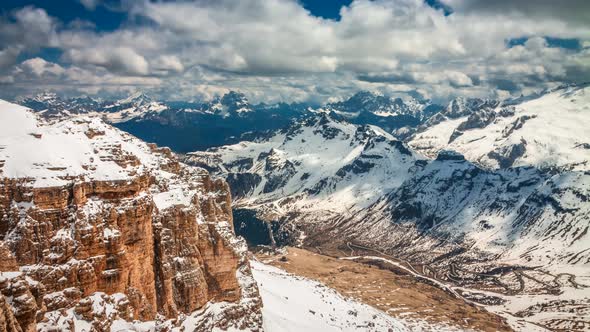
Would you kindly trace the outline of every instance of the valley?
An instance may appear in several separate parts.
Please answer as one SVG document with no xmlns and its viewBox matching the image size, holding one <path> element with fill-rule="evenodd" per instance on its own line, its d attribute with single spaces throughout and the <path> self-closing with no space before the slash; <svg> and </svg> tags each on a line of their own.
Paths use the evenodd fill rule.
<svg viewBox="0 0 590 332">
<path fill-rule="evenodd" d="M 285 251 L 274 254 L 265 254 L 264 249 L 256 255 L 261 261 L 281 268 L 295 275 L 299 275 L 319 281 L 347 296 L 368 304 L 398 319 L 408 327 L 428 331 L 440 330 L 455 331 L 470 329 L 485 331 L 511 331 L 510 327 L 501 318 L 444 291 L 439 288 L 419 280 L 401 269 L 389 269 L 367 259 L 349 260 L 347 256 L 334 256 L 316 253 L 303 249 L 288 247 Z"/>
<path fill-rule="evenodd" d="M 590 332 L 590 0 L 538 1 L 434 0 L 78 0 L 70 1 L 0 0 L 0 332 Z"/>
<path fill-rule="evenodd" d="M 590 282 L 588 238 L 590 184 L 588 140 L 582 129 L 586 124 L 589 86 L 564 86 L 527 99 L 499 101 L 457 98 L 444 107 L 359 92 L 347 101 L 284 114 L 288 124 L 275 129 L 261 125 L 256 132 L 242 132 L 225 146 L 227 132 L 219 131 L 217 141 L 203 141 L 187 154 L 146 143 L 116 127 L 141 135 L 148 133 L 159 145 L 178 138 L 152 128 L 155 120 L 161 130 L 187 134 L 193 125 L 254 123 L 260 116 L 274 118 L 271 106 L 251 106 L 242 94 L 232 93 L 195 109 L 174 108 L 139 94 L 112 103 L 46 98 L 32 110 L 6 102 L 0 110 L 7 123 L 1 150 L 5 218 L 1 245 L 10 257 L 2 272 L 4 292 L 10 306 L 23 306 L 12 300 L 22 278 L 31 278 L 26 289 L 44 320 L 37 324 L 30 314 L 15 317 L 24 327 L 91 326 L 100 330 L 114 326 L 136 329 L 166 326 L 171 330 L 205 330 L 294 331 L 319 329 L 384 331 L 533 331 L 590 329 Z M 572 124 L 556 138 L 539 134 L 556 116 L 553 107 Z M 50 295 L 36 288 L 45 271 L 59 271 L 48 284 Z M 27 155 L 15 152 L 32 145 L 43 146 L 45 153 Z M 93 266 L 89 274 L 63 280 L 60 276 Z M 32 256 L 26 253 L 29 241 L 46 249 Z M 126 229 L 132 218 L 140 219 L 143 229 Z M 48 236 L 26 231 L 30 228 L 48 227 Z M 179 127 L 169 125 L 180 117 L 191 120 Z M 58 146 L 72 139 L 72 150 L 59 150 Z M 103 245 L 84 242 L 98 236 Z M 83 237 L 90 227 L 99 235 Z M 329 313 L 341 307 L 350 314 Z M 70 294 L 78 286 L 83 293 Z M 133 286 L 123 284 L 124 275 Z M 155 268 L 142 270 L 149 263 Z"/>
<path fill-rule="evenodd" d="M 427 121 L 406 139 L 408 146 L 376 127 L 351 125 L 332 114 L 324 113 L 293 125 L 287 129 L 254 141 L 188 154 L 183 160 L 190 164 L 206 166 L 212 162 L 219 166 L 208 169 L 225 177 L 233 188 L 234 208 L 247 212 L 247 218 L 238 213 L 236 229 L 260 226 L 267 245 L 278 244 L 305 248 L 319 254 L 348 259 L 404 274 L 424 283 L 437 286 L 465 303 L 477 305 L 501 316 L 516 330 L 587 330 L 590 326 L 585 314 L 589 305 L 590 275 L 587 243 L 589 182 L 586 150 L 568 151 L 562 148 L 562 158 L 548 153 L 555 141 L 542 141 L 537 134 L 523 129 L 527 124 L 513 125 L 510 119 L 520 119 L 528 113 L 533 121 L 549 121 L 548 108 L 572 109 L 561 116 L 579 114 L 587 109 L 588 87 L 565 87 L 515 105 L 503 106 L 497 102 L 457 100 Z M 424 156 L 414 151 L 413 146 L 424 147 L 424 133 L 442 126 L 461 127 L 464 135 L 477 135 L 477 131 L 490 131 L 483 134 L 489 136 L 514 128 L 490 145 L 480 142 L 478 153 L 459 154 L 458 147 L 439 147 Z M 579 146 L 577 141 L 589 138 L 574 129 L 570 135 L 560 134 L 561 145 Z M 529 142 L 523 153 L 515 154 L 523 145 L 523 140 Z M 551 160 L 551 164 L 540 164 L 538 160 Z M 262 225 L 259 220 L 265 220 L 273 226 Z M 587 122 L 587 118 L 577 118 L 581 122 Z M 248 225 L 249 219 L 258 221 Z"/>
</svg>

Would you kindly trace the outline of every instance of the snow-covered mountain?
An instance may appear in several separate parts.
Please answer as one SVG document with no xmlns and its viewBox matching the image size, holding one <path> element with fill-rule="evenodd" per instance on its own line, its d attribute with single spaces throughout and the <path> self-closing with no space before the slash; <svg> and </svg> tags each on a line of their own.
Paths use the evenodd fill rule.
<svg viewBox="0 0 590 332">
<path fill-rule="evenodd" d="M 47 119 L 63 119 L 73 116 L 82 114 L 101 117 L 106 121 L 110 123 L 115 123 L 126 122 L 135 119 L 148 117 L 168 109 L 168 106 L 163 103 L 154 100 L 141 91 L 138 91 L 125 98 L 115 101 L 104 101 L 100 99 L 96 99 L 85 96 L 73 98 L 63 98 L 54 93 L 45 92 L 31 97 L 20 98 L 16 102 L 33 110 Z"/>
<path fill-rule="evenodd" d="M 567 308 L 583 303 L 588 290 L 584 285 L 590 278 L 589 224 L 590 214 L 590 85 L 563 87 L 516 99 L 500 101 L 470 98 L 455 98 L 444 109 L 422 102 L 393 99 L 369 93 L 360 93 L 345 101 L 314 110 L 292 105 L 251 105 L 242 94 L 232 93 L 205 104 L 149 110 L 154 102 L 140 94 L 108 105 L 111 111 L 85 112 L 98 115 L 139 137 L 164 144 L 171 141 L 182 152 L 196 146 L 207 151 L 187 153 L 182 159 L 186 163 L 206 168 L 215 175 L 223 176 L 231 187 L 236 231 L 264 226 L 262 232 L 280 242 L 343 252 L 374 252 L 400 260 L 432 282 L 448 283 L 470 301 L 501 306 L 529 295 L 530 305 L 522 305 L 507 318 L 534 316 L 533 323 L 556 329 L 567 329 L 579 314 Z M 53 103 L 69 116 L 73 114 L 56 96 L 48 95 L 38 98 L 37 103 Z M 30 141 L 46 134 L 30 130 Z M 27 169 L 44 169 L 43 164 L 32 162 Z M 102 163 L 105 156 L 95 155 L 92 163 Z M 56 159 L 58 166 L 50 175 L 65 171 Z M 7 164 L 7 169 L 17 173 L 20 167 Z M 62 123 L 56 132 L 68 132 Z M 535 307 L 540 295 L 545 303 Z M 82 176 L 89 170 L 77 169 Z M 184 198 L 172 195 L 169 200 Z"/>
<path fill-rule="evenodd" d="M 154 100 L 143 92 L 139 91 L 125 98 L 118 100 L 112 103 L 106 103 L 95 111 L 101 114 L 109 123 L 120 123 L 155 116 L 169 108 L 165 103 L 159 102 Z"/>
<path fill-rule="evenodd" d="M 331 112 L 337 114 L 353 124 L 367 124 L 376 125 L 389 132 L 396 132 L 401 128 L 414 128 L 427 120 L 442 109 L 442 107 L 427 100 L 418 100 L 409 96 L 404 99 L 389 97 L 367 91 L 360 91 L 349 98 L 343 101 L 328 104 L 316 111 L 319 112 Z"/>
<path fill-rule="evenodd" d="M 386 117 L 405 115 L 409 115 L 421 120 L 429 116 L 428 112 L 423 112 L 431 105 L 429 101 L 419 100 L 409 97 L 404 100 L 400 98 L 394 98 L 381 95 L 368 91 L 360 91 L 344 101 L 326 104 L 326 108 L 334 111 L 348 118 L 356 117 L 363 113 L 370 113 L 377 116 Z"/>
<path fill-rule="evenodd" d="M 146 143 L 106 123 L 97 117 L 84 115 L 48 120 L 23 107 L 0 100 L 0 304 L 0 321 L 12 324 L 6 331 L 110 331 L 129 330 L 208 331 L 231 328 L 261 330 L 260 297 L 248 263 L 246 243 L 233 234 L 229 187 L 223 180 L 211 178 L 205 170 L 181 164 L 171 150 Z"/>
<path fill-rule="evenodd" d="M 260 227 L 260 220 L 271 221 L 270 229 L 280 243 L 291 243 L 338 252 L 348 252 L 368 248 L 422 268 L 423 274 L 459 287 L 495 292 L 508 296 L 504 301 L 476 291 L 469 298 L 486 305 L 518 302 L 513 296 L 529 295 L 529 306 L 518 305 L 520 312 L 543 312 L 530 321 L 551 328 L 567 328 L 578 316 L 575 310 L 556 319 L 557 312 L 571 305 L 581 305 L 587 290 L 579 280 L 589 280 L 590 252 L 588 246 L 590 242 L 590 171 L 588 167 L 590 135 L 588 85 L 564 87 L 517 101 L 499 101 L 461 98 L 453 100 L 445 110 L 425 121 L 410 138 L 407 145 L 377 127 L 350 124 L 334 113 L 321 113 L 256 140 L 189 154 L 184 159 L 189 163 L 207 167 L 214 173 L 224 176 L 231 185 L 236 209 L 254 211 L 236 215 L 236 229 L 249 233 L 248 227 Z M 530 327 L 527 319 L 515 319 Z M 570 294 L 563 298 L 557 296 L 561 291 Z"/>
<path fill-rule="evenodd" d="M 575 262 L 585 264 L 590 254 L 581 252 L 587 239 L 585 221 L 590 212 L 590 207 L 584 203 L 590 196 L 590 177 L 584 168 L 585 164 L 573 160 L 576 166 L 556 172 L 527 165 L 516 166 L 504 169 L 488 169 L 486 164 L 472 163 L 460 153 L 449 150 L 438 151 L 437 158 L 430 160 L 414 152 L 403 143 L 377 127 L 354 125 L 322 113 L 298 122 L 267 137 L 186 155 L 185 162 L 204 167 L 226 178 L 232 189 L 235 207 L 254 209 L 274 221 L 293 213 L 318 215 L 323 221 L 333 215 L 345 219 L 357 213 L 366 214 L 363 220 L 382 220 L 407 223 L 414 232 L 430 232 L 462 244 L 477 243 L 474 247 L 490 252 L 503 252 L 504 257 L 524 256 L 526 262 L 564 263 L 576 255 Z M 460 100 L 452 102 L 443 115 L 451 118 L 440 123 L 452 122 L 452 115 L 461 121 L 491 110 L 497 102 Z M 585 135 L 573 129 L 569 134 L 570 140 L 583 140 Z M 553 245 L 550 255 L 538 247 L 541 243 Z M 364 235 L 382 232 L 377 228 L 363 228 Z M 553 224 L 556 219 L 560 219 L 560 227 Z M 550 98 L 561 91 L 540 98 Z M 561 140 L 569 139 L 562 133 Z"/>
<path fill-rule="evenodd" d="M 521 102 L 516 101 L 502 103 L 487 101 L 454 100 L 443 112 L 436 115 L 423 125 L 409 140 L 409 145 L 417 151 L 433 158 L 441 150 L 445 149 L 457 151 L 465 155 L 467 159 L 485 167 L 491 168 L 530 165 L 542 169 L 558 168 L 577 170 L 588 170 L 590 159 L 590 84 L 578 86 L 569 86 L 550 91 L 535 98 L 523 98 Z"/>
<path fill-rule="evenodd" d="M 55 93 L 45 92 L 33 96 L 21 97 L 16 100 L 17 103 L 36 111 L 44 117 L 47 118 L 53 118 L 66 117 L 72 114 L 83 114 L 92 112 L 102 107 L 102 101 L 85 96 L 67 99 L 68 98 L 62 98 Z"/>
<path fill-rule="evenodd" d="M 416 158 L 414 154 L 399 141 L 378 127 L 368 125 L 360 126 L 334 119 L 330 115 L 323 113 L 297 122 L 273 135 L 251 142 L 245 142 L 213 149 L 206 152 L 196 152 L 188 154 L 184 161 L 188 163 L 208 167 L 217 174 L 223 175 L 230 183 L 236 206 L 249 206 L 265 205 L 276 214 L 283 214 L 289 211 L 304 211 L 321 209 L 335 213 L 341 213 L 350 209 L 367 207 L 409 177 Z"/>
<path fill-rule="evenodd" d="M 405 99 L 387 97 L 370 92 L 361 91 L 345 101 L 327 104 L 323 107 L 313 108 L 304 103 L 251 104 L 241 92 L 231 91 L 208 102 L 167 102 L 155 100 L 139 90 L 126 98 L 114 101 L 95 99 L 87 97 L 71 98 L 62 98 L 53 93 L 44 93 L 31 97 L 20 98 L 17 102 L 36 111 L 47 119 L 61 119 L 74 115 L 84 114 L 101 117 L 106 121 L 144 140 L 170 147 L 177 152 L 187 152 L 236 143 L 244 139 L 248 139 L 258 134 L 283 128 L 295 120 L 301 119 L 312 113 L 330 113 L 332 117 L 345 119 L 349 122 L 361 125 L 375 125 L 403 139 L 416 128 L 442 109 L 439 105 L 409 97 Z"/>
<path fill-rule="evenodd" d="M 590 261 L 588 225 L 590 207 L 587 203 L 590 193 L 590 175 L 579 171 L 569 171 L 557 173 L 544 172 L 532 167 L 518 167 L 499 170 L 485 170 L 466 160 L 459 154 L 445 151 L 440 153 L 437 159 L 426 164 L 408 180 L 377 203 L 345 222 L 354 225 L 359 237 L 371 225 L 379 224 L 382 230 L 391 230 L 377 235 L 378 239 L 371 239 L 384 248 L 401 246 L 397 253 L 401 256 L 407 255 L 427 261 L 434 255 L 450 254 L 457 246 L 465 249 L 450 255 L 454 259 L 482 254 L 486 259 L 507 264 L 538 265 L 557 271 L 565 265 L 587 265 Z M 404 247 L 399 244 L 415 241 L 413 246 Z M 429 250 L 419 254 L 420 248 Z"/>
<path fill-rule="evenodd" d="M 204 105 L 205 112 L 212 112 L 212 114 L 216 114 L 221 116 L 225 118 L 231 116 L 240 116 L 253 111 L 252 107 L 247 99 L 244 94 L 233 91 L 232 91 Z"/>
<path fill-rule="evenodd" d="M 52 93 L 43 93 L 33 97 L 20 98 L 17 102 L 36 111 L 44 117 L 49 119 L 58 120 L 81 114 L 98 117 L 144 140 L 171 147 L 175 151 L 184 152 L 205 149 L 216 146 L 238 142 L 241 136 L 277 129 L 306 114 L 308 106 L 304 104 L 289 104 L 281 103 L 272 105 L 262 104 L 254 105 L 249 102 L 243 93 L 232 91 L 205 103 L 191 102 L 168 102 L 158 101 L 139 91 L 127 97 L 114 101 L 96 100 L 88 97 L 72 98 L 62 98 Z"/>
</svg>

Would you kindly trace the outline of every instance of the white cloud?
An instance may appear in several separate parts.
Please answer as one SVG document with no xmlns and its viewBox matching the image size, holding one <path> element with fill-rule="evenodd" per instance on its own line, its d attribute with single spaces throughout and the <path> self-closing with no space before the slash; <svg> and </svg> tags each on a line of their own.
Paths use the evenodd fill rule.
<svg viewBox="0 0 590 332">
<path fill-rule="evenodd" d="M 88 10 L 95 10 L 98 5 L 99 5 L 100 1 L 101 0 L 79 0 L 80 3 Z"/>
<path fill-rule="evenodd" d="M 63 74 L 66 71 L 63 67 L 57 64 L 45 61 L 44 59 L 38 57 L 29 59 L 21 63 L 20 68 L 25 71 L 33 74 L 34 76 L 39 77 L 43 76 L 45 74 L 50 74 L 58 76 Z"/>
<path fill-rule="evenodd" d="M 0 75 L 12 75 L 9 69 L 22 51 L 48 45 L 59 48 L 65 53 L 58 63 L 65 71 L 64 76 L 73 75 L 78 83 L 84 76 L 93 84 L 147 84 L 169 100 L 171 95 L 185 98 L 197 95 L 208 96 L 214 91 L 236 88 L 249 93 L 253 99 L 317 100 L 350 93 L 361 88 L 386 92 L 419 90 L 424 95 L 440 98 L 461 94 L 486 96 L 492 94 L 515 93 L 564 81 L 590 80 L 587 45 L 590 41 L 590 23 L 578 19 L 568 20 L 565 14 L 572 11 L 571 6 L 552 16 L 548 8 L 549 0 L 541 0 L 535 10 L 528 10 L 531 2 L 502 0 L 490 6 L 486 1 L 444 0 L 456 10 L 449 16 L 426 5 L 423 0 L 356 0 L 340 10 L 341 19 L 336 21 L 314 17 L 295 0 L 217 0 L 219 1 L 170 2 L 126 1 L 130 20 L 113 32 L 96 32 L 90 24 L 61 25 L 43 10 L 29 7 L 13 13 L 13 20 L 0 22 L 0 40 L 11 46 L 0 50 Z M 579 39 L 585 49 L 574 51 L 548 46 L 544 36 Z M 529 37 L 525 44 L 507 48 L 508 39 Z M 80 0 L 90 10 L 99 3 L 95 0 Z M 494 92 L 499 86 L 504 92 Z"/>
<path fill-rule="evenodd" d="M 152 65 L 152 67 L 159 71 L 165 72 L 174 72 L 179 73 L 183 71 L 184 67 L 180 60 L 176 56 L 172 55 L 162 55 L 155 59 Z"/>
<path fill-rule="evenodd" d="M 81 65 L 92 65 L 102 67 L 118 73 L 137 75 L 147 75 L 149 72 L 149 65 L 145 58 L 137 53 L 132 49 L 128 47 L 100 48 L 94 47 L 80 50 L 74 49 L 67 52 L 65 56 L 73 63 Z"/>
</svg>

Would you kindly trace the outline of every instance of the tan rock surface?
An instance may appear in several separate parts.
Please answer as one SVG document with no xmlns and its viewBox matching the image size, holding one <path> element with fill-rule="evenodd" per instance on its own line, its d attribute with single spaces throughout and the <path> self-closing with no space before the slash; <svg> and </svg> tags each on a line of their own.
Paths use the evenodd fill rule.
<svg viewBox="0 0 590 332">
<path fill-rule="evenodd" d="M 3 295 L 0 295 L 0 332 L 23 332 L 18 322 L 14 316 L 11 306 L 7 302 Z"/>
</svg>

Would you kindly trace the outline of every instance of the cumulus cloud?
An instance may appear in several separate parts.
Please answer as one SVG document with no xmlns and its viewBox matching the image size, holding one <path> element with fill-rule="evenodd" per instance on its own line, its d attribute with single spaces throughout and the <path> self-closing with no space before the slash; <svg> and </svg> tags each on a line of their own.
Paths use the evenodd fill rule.
<svg viewBox="0 0 590 332">
<path fill-rule="evenodd" d="M 41 58 L 37 57 L 35 58 L 29 59 L 21 63 L 19 68 L 24 71 L 28 72 L 37 77 L 41 77 L 45 74 L 49 74 L 57 76 L 61 75 L 66 71 L 63 67 L 58 64 L 48 62 Z"/>
<path fill-rule="evenodd" d="M 589 58 L 590 28 L 586 1 L 573 0 L 557 7 L 553 16 L 549 0 L 529 1 L 438 0 L 453 10 L 451 15 L 429 6 L 422 0 L 354 0 L 350 5 L 341 8 L 339 21 L 315 17 L 295 0 L 199 0 L 191 2 L 151 1 L 124 1 L 129 20 L 115 31 L 99 32 L 88 22 L 61 24 L 40 8 L 26 7 L 11 13 L 10 19 L 0 20 L 0 39 L 5 47 L 0 50 L 0 76 L 18 78 L 10 69 L 24 50 L 50 46 L 61 49 L 63 54 L 58 64 L 64 71 L 61 75 L 79 82 L 84 78 L 91 84 L 146 84 L 165 98 L 189 99 L 197 96 L 206 97 L 233 87 L 245 91 L 255 100 L 318 100 L 351 93 L 357 89 L 379 90 L 385 93 L 416 92 L 430 98 L 444 98 L 458 94 L 487 96 L 494 94 L 517 93 L 562 82 L 590 80 Z M 547 36 L 580 40 L 581 49 L 569 50 L 548 45 Z M 21 63 L 20 70 L 28 69 L 28 79 L 47 76 L 49 66 L 36 59 L 37 72 Z M 87 9 L 92 10 L 101 3 L 97 0 L 79 0 Z M 507 43 L 516 38 L 523 39 L 521 46 Z"/>
<path fill-rule="evenodd" d="M 74 63 L 80 65 L 92 65 L 102 67 L 118 73 L 137 75 L 147 75 L 149 72 L 149 65 L 145 58 L 137 53 L 132 49 L 128 47 L 100 48 L 95 47 L 80 50 L 76 49 L 70 50 L 65 54 L 65 58 Z"/>
<path fill-rule="evenodd" d="M 0 70 L 15 64 L 19 54 L 24 51 L 29 50 L 37 50 L 42 47 L 49 46 L 54 46 L 56 42 L 56 32 L 57 22 L 47 14 L 45 10 L 29 6 L 11 12 L 10 15 L 0 17 Z"/>
<path fill-rule="evenodd" d="M 55 46 L 56 40 L 56 35 L 57 21 L 53 18 L 49 16 L 45 10 L 28 6 L 12 12 L 10 17 L 6 17 L 0 18 L 0 34 L 1 44 L 22 50 L 36 50 L 42 47 L 49 46 Z"/>
<path fill-rule="evenodd" d="M 181 61 L 176 56 L 172 55 L 162 55 L 153 60 L 152 66 L 155 70 L 165 74 L 170 72 L 174 72 L 179 73 L 183 71 L 184 67 Z"/>
</svg>

